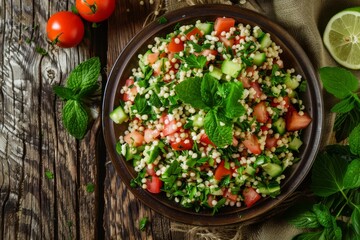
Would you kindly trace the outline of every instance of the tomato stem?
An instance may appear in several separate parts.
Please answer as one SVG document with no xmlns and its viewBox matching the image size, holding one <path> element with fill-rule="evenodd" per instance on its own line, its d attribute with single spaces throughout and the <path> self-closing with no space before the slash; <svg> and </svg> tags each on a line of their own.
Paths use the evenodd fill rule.
<svg viewBox="0 0 360 240">
<path fill-rule="evenodd" d="M 84 0 L 84 2 L 90 9 L 93 14 L 95 14 L 97 11 L 97 7 L 96 3 L 92 4 L 87 3 L 87 2 L 88 1 Z"/>
<path fill-rule="evenodd" d="M 60 33 L 59 33 L 51 43 L 51 45 L 56 45 L 59 41 L 60 43 L 59 37 L 64 33 L 62 32 Z"/>
</svg>

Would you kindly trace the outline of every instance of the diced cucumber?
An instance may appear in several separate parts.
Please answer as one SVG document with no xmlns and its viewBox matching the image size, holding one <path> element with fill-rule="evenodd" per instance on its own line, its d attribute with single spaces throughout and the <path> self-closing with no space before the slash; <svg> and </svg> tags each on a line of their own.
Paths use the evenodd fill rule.
<svg viewBox="0 0 360 240">
<path fill-rule="evenodd" d="M 156 145 L 152 145 L 150 148 L 150 150 L 144 152 L 144 158 L 147 163 L 153 163 L 159 155 L 160 153 L 160 147 Z"/>
<path fill-rule="evenodd" d="M 284 82 L 287 87 L 293 90 L 297 88 L 300 84 L 295 77 L 291 77 L 290 74 L 287 74 L 285 78 L 285 81 Z"/>
<path fill-rule="evenodd" d="M 151 52 L 151 50 L 148 50 L 139 60 L 139 66 L 142 72 L 145 73 L 147 64 L 144 63 L 147 63 L 147 58 L 148 56 Z"/>
<path fill-rule="evenodd" d="M 260 45 L 260 50 L 262 50 L 269 47 L 272 43 L 272 41 L 269 34 L 265 34 L 259 39 Z"/>
<path fill-rule="evenodd" d="M 123 106 L 119 106 L 113 110 L 110 114 L 111 115 L 109 115 L 112 120 L 117 124 L 120 124 L 128 120 L 128 115 L 127 115 L 122 107 Z"/>
<path fill-rule="evenodd" d="M 216 67 L 214 67 L 212 71 L 209 72 L 210 75 L 219 80 L 221 79 L 223 74 L 222 73 L 221 69 L 220 69 Z"/>
<path fill-rule="evenodd" d="M 271 87 L 271 91 L 273 95 L 273 96 L 278 97 L 280 95 L 281 91 L 280 89 L 275 86 L 273 86 Z"/>
<path fill-rule="evenodd" d="M 245 172 L 249 175 L 253 176 L 256 172 L 256 169 L 253 167 L 249 165 L 249 166 L 246 167 Z"/>
<path fill-rule="evenodd" d="M 266 55 L 263 51 L 262 53 L 258 52 L 257 52 L 253 58 L 253 63 L 258 66 L 260 66 L 265 62 L 266 58 Z"/>
<path fill-rule="evenodd" d="M 222 73 L 229 75 L 234 78 L 237 78 L 242 68 L 242 65 L 238 63 L 232 61 L 228 59 L 227 59 L 225 60 L 224 60 L 221 66 L 221 69 Z"/>
<path fill-rule="evenodd" d="M 260 29 L 262 28 L 256 27 L 254 27 L 253 30 L 253 36 L 256 38 L 261 38 L 265 33 Z"/>
<path fill-rule="evenodd" d="M 257 157 L 254 163 L 254 167 L 260 166 L 261 165 L 265 163 L 266 161 L 266 160 L 265 156 L 261 155 Z"/>
<path fill-rule="evenodd" d="M 223 193 L 223 192 L 221 188 L 210 188 L 210 194 L 219 196 L 224 194 Z"/>
<path fill-rule="evenodd" d="M 206 34 L 210 34 L 213 30 L 213 23 L 196 23 L 196 25 L 195 26 L 206 35 Z"/>
<path fill-rule="evenodd" d="M 285 118 L 280 117 L 273 123 L 273 127 L 275 131 L 281 135 L 283 135 L 286 131 L 286 123 L 284 119 Z"/>
<path fill-rule="evenodd" d="M 272 182 L 267 185 L 263 184 L 259 184 L 258 187 L 259 193 L 269 195 L 275 194 L 280 192 L 280 184 L 279 184 L 276 182 Z"/>
<path fill-rule="evenodd" d="M 298 151 L 301 146 L 303 143 L 300 138 L 296 137 L 294 137 L 288 145 L 288 148 L 295 151 Z"/>
<path fill-rule="evenodd" d="M 195 116 L 194 114 L 193 122 L 193 126 L 196 127 L 200 128 L 201 127 L 204 125 L 204 116 L 197 114 Z"/>
<path fill-rule="evenodd" d="M 265 172 L 271 176 L 272 177 L 276 177 L 280 175 L 283 171 L 283 169 L 280 165 L 273 163 L 266 163 L 261 166 Z"/>
</svg>

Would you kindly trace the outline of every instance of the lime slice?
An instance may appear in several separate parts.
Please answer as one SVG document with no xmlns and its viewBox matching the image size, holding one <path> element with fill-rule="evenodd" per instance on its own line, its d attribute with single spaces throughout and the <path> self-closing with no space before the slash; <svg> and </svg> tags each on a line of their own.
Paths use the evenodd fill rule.
<svg viewBox="0 0 360 240">
<path fill-rule="evenodd" d="M 332 56 L 339 64 L 350 69 L 360 69 L 360 7 L 347 9 L 338 13 L 331 18 L 327 25 L 323 36 L 323 40 L 325 45 Z"/>
</svg>

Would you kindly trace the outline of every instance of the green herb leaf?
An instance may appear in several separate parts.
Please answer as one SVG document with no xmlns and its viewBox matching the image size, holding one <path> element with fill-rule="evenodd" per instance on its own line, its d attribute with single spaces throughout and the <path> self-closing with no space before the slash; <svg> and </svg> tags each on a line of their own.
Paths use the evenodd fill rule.
<svg viewBox="0 0 360 240">
<path fill-rule="evenodd" d="M 243 88 L 241 83 L 231 82 L 224 84 L 226 89 L 227 95 L 226 93 L 227 96 L 225 100 L 225 116 L 230 119 L 237 118 L 241 116 L 245 113 L 245 109 L 244 106 L 238 101 L 241 99 L 243 92 Z"/>
<path fill-rule="evenodd" d="M 179 57 L 178 55 L 175 55 L 175 57 L 179 58 L 187 64 L 187 68 L 193 68 L 202 69 L 205 65 L 207 60 L 205 56 L 201 55 L 197 56 L 196 57 L 193 53 L 186 58 Z"/>
<path fill-rule="evenodd" d="M 312 185 L 311 187 L 314 193 L 319 196 L 326 197 L 331 195 L 337 192 L 343 188 L 343 179 L 346 171 L 347 165 L 345 161 L 336 158 L 326 153 L 320 153 L 317 157 L 312 170 Z"/>
<path fill-rule="evenodd" d="M 354 107 L 355 105 L 352 97 L 347 97 L 345 98 L 331 108 L 332 113 L 333 112 L 340 113 L 345 113 L 351 111 Z"/>
<path fill-rule="evenodd" d="M 88 183 L 86 187 L 86 191 L 89 193 L 91 193 L 95 191 L 95 185 L 92 183 Z"/>
<path fill-rule="evenodd" d="M 143 231 L 145 230 L 147 225 L 149 221 L 147 217 L 143 217 L 139 222 L 139 228 L 142 232 Z"/>
<path fill-rule="evenodd" d="M 217 92 L 219 84 L 218 80 L 217 80 L 209 74 L 205 74 L 201 82 L 201 96 L 202 100 L 207 106 L 212 107 L 216 106 L 217 100 L 216 92 Z"/>
<path fill-rule="evenodd" d="M 347 189 L 357 188 L 360 187 L 360 159 L 356 159 L 352 161 L 351 161 L 347 168 L 343 181 L 344 188 Z"/>
<path fill-rule="evenodd" d="M 293 238 L 293 240 L 319 240 L 322 235 L 323 232 L 321 231 L 316 231 L 318 232 L 313 232 L 303 233 L 298 235 Z"/>
<path fill-rule="evenodd" d="M 319 203 L 320 204 L 314 204 L 313 206 L 313 210 L 317 217 L 318 222 L 324 227 L 332 227 L 333 223 L 333 217 L 330 212 L 328 208 L 324 205 Z"/>
<path fill-rule="evenodd" d="M 79 64 L 70 74 L 67 80 L 67 87 L 72 89 L 75 92 L 81 97 L 84 97 L 94 92 L 98 87 L 97 81 L 100 73 L 100 61 L 98 57 L 94 57 Z"/>
<path fill-rule="evenodd" d="M 64 100 L 68 100 L 70 99 L 75 100 L 75 94 L 73 90 L 69 88 L 61 86 L 55 86 L 54 85 L 53 90 L 57 96 Z"/>
<path fill-rule="evenodd" d="M 352 110 L 347 113 L 338 113 L 335 120 L 334 127 L 336 141 L 339 142 L 347 138 L 352 130 L 359 124 L 360 118 L 360 108 L 356 107 L 355 106 Z"/>
<path fill-rule="evenodd" d="M 175 90 L 175 91 L 179 98 L 181 100 L 185 103 L 190 104 L 192 107 L 197 108 L 203 109 L 207 108 L 207 105 L 202 101 L 200 88 L 201 90 L 201 78 L 197 77 L 193 77 L 195 78 L 189 78 L 176 85 Z"/>
<path fill-rule="evenodd" d="M 48 53 L 44 48 L 37 46 L 35 49 L 36 52 L 44 56 L 48 55 Z"/>
<path fill-rule="evenodd" d="M 226 201 L 226 198 L 222 198 L 222 200 L 221 198 L 213 208 L 213 213 L 211 214 L 215 214 L 218 210 L 218 209 L 224 205 Z"/>
<path fill-rule="evenodd" d="M 142 115 L 143 114 L 147 114 L 151 112 L 151 108 L 148 104 L 148 100 L 143 95 L 137 94 L 134 100 L 134 105 L 136 109 L 138 114 Z"/>
<path fill-rule="evenodd" d="M 204 120 L 204 127 L 205 131 L 209 138 L 217 147 L 221 148 L 231 144 L 233 139 L 232 132 L 232 127 L 228 120 L 223 117 L 219 114 L 218 116 L 216 110 L 210 110 L 206 115 L 205 119 Z"/>
<path fill-rule="evenodd" d="M 50 179 L 54 179 L 54 175 L 53 172 L 49 171 L 51 170 L 46 170 L 45 173 L 46 178 L 52 180 Z"/>
<path fill-rule="evenodd" d="M 354 229 L 357 235 L 360 236 L 360 205 L 356 205 L 352 213 L 351 217 L 351 221 Z"/>
<path fill-rule="evenodd" d="M 310 211 L 304 211 L 289 219 L 289 222 L 298 228 L 317 228 L 321 226 L 317 219 L 317 215 L 314 212 Z"/>
<path fill-rule="evenodd" d="M 339 67 L 324 67 L 319 70 L 321 79 L 323 83 L 325 89 L 336 97 L 340 99 L 342 99 L 350 95 L 359 88 L 359 83 L 357 79 L 351 72 Z"/>
<path fill-rule="evenodd" d="M 65 127 L 71 135 L 78 139 L 82 139 L 84 136 L 86 132 L 88 124 L 88 114 L 85 108 L 81 102 L 74 100 L 68 100 L 65 105 L 62 112 L 63 114 L 63 122 Z"/>
<path fill-rule="evenodd" d="M 72 5 L 71 8 L 71 10 L 73 13 L 78 15 L 79 14 L 78 10 L 75 5 Z"/>
<path fill-rule="evenodd" d="M 360 124 L 358 124 L 351 132 L 349 136 L 349 141 L 350 151 L 354 154 L 360 156 Z"/>
<path fill-rule="evenodd" d="M 162 16 L 158 19 L 158 23 L 163 24 L 167 23 L 169 21 L 163 16 Z"/>
</svg>

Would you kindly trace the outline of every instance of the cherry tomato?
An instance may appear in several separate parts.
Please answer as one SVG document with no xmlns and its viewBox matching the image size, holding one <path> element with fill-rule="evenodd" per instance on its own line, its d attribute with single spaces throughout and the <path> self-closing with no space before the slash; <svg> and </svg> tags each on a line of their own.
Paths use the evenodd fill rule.
<svg viewBox="0 0 360 240">
<path fill-rule="evenodd" d="M 54 14 L 50 17 L 47 23 L 47 28 L 46 28 L 48 39 L 52 42 L 59 46 L 64 48 L 68 48 L 73 47 L 77 45 L 82 41 L 84 34 L 84 25 L 80 17 L 72 12 L 66 11 L 62 11 Z"/>
<path fill-rule="evenodd" d="M 81 17 L 90 22 L 100 22 L 105 20 L 110 17 L 110 15 L 114 12 L 115 6 L 115 0 L 76 0 L 76 7 Z"/>
</svg>

